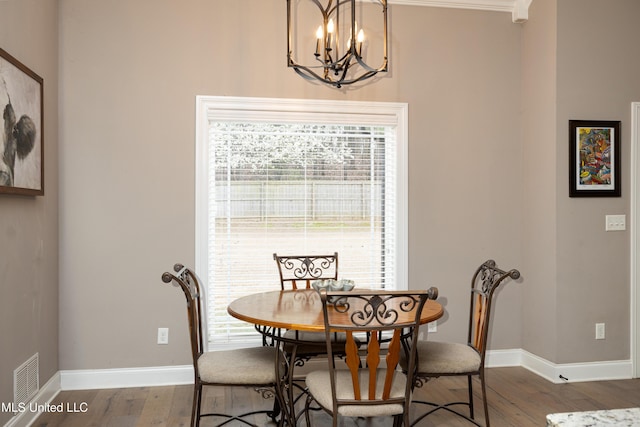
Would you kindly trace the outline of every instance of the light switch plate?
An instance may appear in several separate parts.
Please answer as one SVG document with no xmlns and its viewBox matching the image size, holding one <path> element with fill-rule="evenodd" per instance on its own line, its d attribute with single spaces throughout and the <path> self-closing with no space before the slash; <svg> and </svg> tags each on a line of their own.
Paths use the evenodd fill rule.
<svg viewBox="0 0 640 427">
<path fill-rule="evenodd" d="M 169 332 L 168 328 L 158 328 L 157 343 L 160 344 L 168 344 L 168 336 Z"/>
<path fill-rule="evenodd" d="M 601 340 L 605 339 L 605 323 L 596 323 L 595 328 L 595 339 L 597 340 Z"/>
<path fill-rule="evenodd" d="M 626 215 L 606 215 L 606 222 L 605 231 L 622 231 L 626 230 Z"/>
</svg>

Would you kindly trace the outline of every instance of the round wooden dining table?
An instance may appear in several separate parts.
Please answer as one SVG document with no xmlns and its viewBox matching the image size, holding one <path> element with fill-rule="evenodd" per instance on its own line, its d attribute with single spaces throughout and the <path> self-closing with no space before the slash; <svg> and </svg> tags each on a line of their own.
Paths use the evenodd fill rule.
<svg viewBox="0 0 640 427">
<path fill-rule="evenodd" d="M 252 294 L 236 299 L 228 306 L 227 310 L 230 315 L 236 318 L 253 324 L 263 335 L 271 338 L 274 345 L 283 345 L 283 351 L 276 352 L 276 369 L 282 365 L 280 358 L 283 353 L 290 353 L 295 360 L 296 346 L 305 344 L 304 334 L 300 335 L 300 339 L 285 339 L 280 335 L 280 331 L 291 330 L 302 332 L 321 332 L 325 330 L 322 302 L 319 293 L 314 289 L 304 289 L 300 290 L 282 290 Z M 294 394 L 294 369 L 299 363 L 286 363 L 288 369 L 283 375 L 277 374 L 279 383 L 277 392 L 285 407 L 279 408 L 274 408 L 274 418 L 279 412 L 284 419 L 286 425 L 293 426 L 297 425 L 300 414 L 296 412 L 295 404 L 298 399 Z M 443 306 L 434 300 L 427 300 L 422 310 L 420 323 L 425 324 L 439 319 L 443 314 Z M 319 341 L 314 341 L 317 346 Z M 284 347 L 285 342 L 288 347 Z"/>
<path fill-rule="evenodd" d="M 313 289 L 304 289 L 302 290 L 282 290 L 251 294 L 233 301 L 227 308 L 229 315 L 252 324 L 272 328 L 314 332 L 324 332 L 324 320 L 322 312 L 322 304 L 319 293 Z M 425 324 L 438 319 L 443 315 L 443 307 L 436 301 L 428 299 L 421 313 L 421 324 Z"/>
</svg>

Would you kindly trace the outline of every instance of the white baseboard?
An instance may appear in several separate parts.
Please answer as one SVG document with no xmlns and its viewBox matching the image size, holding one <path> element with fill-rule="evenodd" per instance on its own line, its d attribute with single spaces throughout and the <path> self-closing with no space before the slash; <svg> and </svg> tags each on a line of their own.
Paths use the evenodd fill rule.
<svg viewBox="0 0 640 427">
<path fill-rule="evenodd" d="M 41 414 L 40 409 L 49 404 L 57 395 L 61 391 L 60 378 L 60 373 L 56 372 L 53 376 L 45 385 L 41 387 L 39 391 L 29 403 L 29 404 L 25 406 L 23 411 L 19 412 L 4 425 L 4 427 L 29 427 L 37 418 Z"/>
<path fill-rule="evenodd" d="M 513 349 L 509 350 L 499 350 L 487 351 L 486 368 L 497 367 L 521 366 L 554 383 L 612 380 L 633 378 L 633 368 L 631 360 L 608 361 L 581 363 L 557 364 L 548 361 L 540 357 L 521 349 Z"/>
<path fill-rule="evenodd" d="M 631 360 L 605 361 L 595 362 L 560 364 L 555 364 L 528 352 L 521 350 L 522 355 L 522 366 L 550 381 L 556 383 L 593 381 L 627 379 L 633 378 L 633 365 Z"/>
<path fill-rule="evenodd" d="M 554 383 L 626 379 L 633 378 L 632 360 L 592 362 L 586 363 L 556 364 L 521 349 L 508 349 L 506 350 L 491 350 L 487 352 L 486 368 L 521 366 Z M 132 368 L 116 369 L 60 371 L 60 382 L 62 390 L 96 389 L 187 384 L 193 383 L 193 368 L 189 365 L 177 366 Z"/>
<path fill-rule="evenodd" d="M 87 370 L 68 370 L 60 371 L 61 383 L 62 390 L 103 389 L 114 388 L 141 387 L 186 384 L 193 384 L 194 378 L 194 373 L 192 365 L 184 365 L 180 366 L 149 367 L 133 368 Z"/>
<path fill-rule="evenodd" d="M 486 357 L 485 366 L 489 368 L 494 367 L 509 367 L 522 366 L 522 354 L 523 350 L 519 349 L 509 349 L 505 350 L 491 350 L 487 351 Z"/>
</svg>

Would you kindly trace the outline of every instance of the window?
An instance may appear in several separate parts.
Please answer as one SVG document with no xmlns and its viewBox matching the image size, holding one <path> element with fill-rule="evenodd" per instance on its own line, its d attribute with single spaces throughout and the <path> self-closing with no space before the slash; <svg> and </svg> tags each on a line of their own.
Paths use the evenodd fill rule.
<svg viewBox="0 0 640 427">
<path fill-rule="evenodd" d="M 231 301 L 246 294 L 279 289 L 278 273 L 272 254 L 290 255 L 339 253 L 339 277 L 353 279 L 357 286 L 370 288 L 407 289 L 407 209 L 406 104 L 218 97 L 197 97 L 196 134 L 196 271 L 206 285 L 207 317 L 207 332 L 210 342 L 233 345 L 259 338 L 252 326 L 228 316 L 226 308 Z"/>
</svg>

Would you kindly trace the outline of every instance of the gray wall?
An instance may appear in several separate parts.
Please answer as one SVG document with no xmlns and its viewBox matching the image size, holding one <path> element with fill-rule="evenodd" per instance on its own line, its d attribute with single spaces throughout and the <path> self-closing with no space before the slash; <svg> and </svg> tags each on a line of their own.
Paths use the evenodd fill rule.
<svg viewBox="0 0 640 427">
<path fill-rule="evenodd" d="M 630 357 L 630 319 L 629 232 L 615 233 L 603 231 L 605 214 L 626 214 L 629 221 L 630 197 L 631 134 L 630 103 L 640 99 L 640 26 L 636 23 L 640 13 L 640 2 L 633 0 L 604 1 L 600 0 L 558 0 L 557 87 L 557 141 L 558 180 L 556 184 L 557 198 L 557 310 L 558 340 L 555 360 L 560 363 L 599 360 L 624 360 Z M 568 123 L 569 119 L 621 120 L 622 197 L 599 199 L 571 199 L 567 197 L 566 170 L 568 162 Z M 607 340 L 594 342 L 594 326 L 595 322 L 605 322 L 607 326 Z"/>
<path fill-rule="evenodd" d="M 522 243 L 525 284 L 523 290 L 522 323 L 523 348 L 556 364 L 630 359 L 630 285 L 629 232 L 604 232 L 604 217 L 608 214 L 626 214 L 630 222 L 630 103 L 640 98 L 640 59 L 637 41 L 640 37 L 640 27 L 634 22 L 640 13 L 640 3 L 634 0 L 537 0 L 532 3 L 529 21 L 523 25 L 523 70 L 522 75 L 523 123 L 522 127 L 524 188 Z M 622 198 L 568 198 L 568 123 L 569 119 L 606 120 L 621 120 Z M 595 322 L 607 324 L 607 340 L 594 340 Z"/>
<path fill-rule="evenodd" d="M 58 48 L 57 1 L 25 0 L 0 1 L 0 46 L 44 79 L 44 120 L 45 196 L 34 197 L 0 195 L 0 402 L 13 402 L 13 371 L 35 353 L 39 353 L 41 385 L 45 383 L 58 369 L 58 121 L 57 107 L 58 97 Z M 11 417 L 10 413 L 0 412 L 0 425 L 4 425 Z"/>
<path fill-rule="evenodd" d="M 525 278 L 522 289 L 522 333 L 523 347 L 530 352 L 551 361 L 556 361 L 557 317 L 556 277 L 557 273 L 556 224 L 557 207 L 556 197 L 566 197 L 569 192 L 561 188 L 562 196 L 556 196 L 556 183 L 560 187 L 568 181 L 563 177 L 567 172 L 567 165 L 556 165 L 556 146 L 565 146 L 565 138 L 556 141 L 556 9 L 556 0 L 535 0 L 529 11 L 529 21 L 523 25 L 522 50 L 522 124 L 521 137 L 523 150 L 522 165 L 523 188 L 521 241 L 523 250 L 522 271 Z"/>
<path fill-rule="evenodd" d="M 411 288 L 438 286 L 447 310 L 437 337 L 464 340 L 468 279 L 477 265 L 492 256 L 504 267 L 521 267 L 522 145 L 520 141 L 521 26 L 512 23 L 509 14 L 423 7 L 390 7 L 391 71 L 380 79 L 357 90 L 337 90 L 308 82 L 286 67 L 286 4 L 281 0 L 110 1 L 62 0 L 61 5 L 61 42 L 62 98 L 61 183 L 61 318 L 60 369 L 76 369 L 166 365 L 189 362 L 184 301 L 176 289 L 162 284 L 159 276 L 175 262 L 194 263 L 194 111 L 196 95 L 216 95 L 409 102 L 409 261 Z M 492 348 L 521 348 L 521 283 L 511 283 L 499 293 Z M 157 327 L 169 326 L 171 339 L 168 347 L 155 344 Z"/>
<path fill-rule="evenodd" d="M 629 298 L 628 233 L 603 233 L 604 213 L 628 213 L 628 184 L 621 199 L 580 200 L 567 198 L 567 121 L 574 113 L 586 118 L 622 118 L 624 138 L 628 133 L 628 103 L 634 96 L 633 72 L 620 73 L 618 67 L 579 67 L 578 51 L 585 57 L 595 37 L 583 22 L 598 22 L 604 9 L 607 19 L 627 23 L 638 7 L 632 0 L 617 0 L 612 8 L 606 0 L 578 1 L 535 0 L 528 23 L 517 25 L 505 13 L 403 6 L 390 7 L 391 72 L 361 89 L 339 91 L 307 82 L 285 67 L 284 3 L 277 1 L 193 1 L 178 5 L 172 2 L 108 2 L 67 0 L 61 1 L 63 118 L 61 251 L 61 369 L 145 366 L 188 362 L 183 304 L 175 289 L 163 287 L 157 277 L 175 261 L 194 263 L 193 213 L 194 97 L 199 94 L 409 102 L 410 287 L 439 286 L 447 312 L 440 325 L 437 338 L 463 340 L 467 307 L 466 287 L 470 273 L 478 263 L 492 256 L 503 266 L 521 268 L 524 279 L 500 290 L 490 348 L 523 348 L 556 363 L 624 359 L 629 357 L 629 311 L 622 303 Z M 610 26 L 597 41 L 620 57 L 634 52 L 635 28 L 631 24 Z M 581 82 L 616 80 L 602 89 L 605 103 L 587 102 Z M 173 332 L 170 346 L 155 345 L 156 327 L 169 326 Z M 588 247 L 605 248 L 604 255 L 584 260 L 584 230 L 590 230 Z M 593 340 L 594 322 L 608 323 L 606 342 Z M 603 282 L 607 284 L 607 298 L 601 298 Z M 130 348 L 128 352 L 110 352 L 110 348 Z"/>
</svg>

